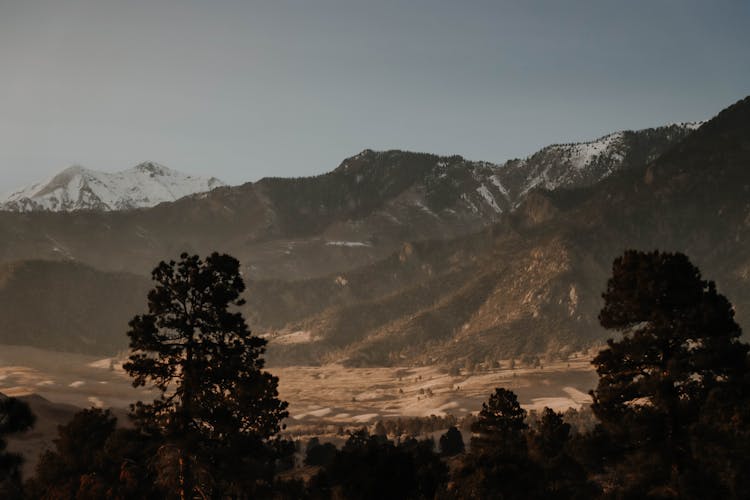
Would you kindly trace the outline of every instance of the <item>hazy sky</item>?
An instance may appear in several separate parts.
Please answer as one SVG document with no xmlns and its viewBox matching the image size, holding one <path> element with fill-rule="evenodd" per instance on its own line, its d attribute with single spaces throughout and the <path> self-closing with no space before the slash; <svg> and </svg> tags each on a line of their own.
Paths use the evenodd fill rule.
<svg viewBox="0 0 750 500">
<path fill-rule="evenodd" d="M 617 130 L 707 118 L 750 92 L 750 2 L 713 0 L 543 1 L 298 0 L 229 1 L 0 0 L 0 192 L 43 178 L 74 163 L 101 170 L 120 170 L 149 159 L 186 172 L 217 176 L 232 184 L 271 175 L 296 176 L 325 172 L 360 150 L 395 148 L 462 155 L 472 159 L 498 161 L 526 155 L 547 144 L 592 138 Z"/>
</svg>

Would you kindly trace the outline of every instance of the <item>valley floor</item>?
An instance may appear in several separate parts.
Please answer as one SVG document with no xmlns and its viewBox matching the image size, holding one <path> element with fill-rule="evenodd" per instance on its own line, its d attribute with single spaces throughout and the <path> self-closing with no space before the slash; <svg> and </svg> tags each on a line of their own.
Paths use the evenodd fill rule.
<svg viewBox="0 0 750 500">
<path fill-rule="evenodd" d="M 505 368 L 450 375 L 438 366 L 416 367 L 349 368 L 336 364 L 316 366 L 270 367 L 269 371 L 279 377 L 280 398 L 290 402 L 290 423 L 319 420 L 353 423 L 364 423 L 381 418 L 404 416 L 454 415 L 460 417 L 479 410 L 482 403 L 496 387 L 505 387 L 516 392 L 522 405 L 528 409 L 540 409 L 546 406 L 559 410 L 578 407 L 591 401 L 587 393 L 596 384 L 596 376 L 588 358 L 582 356 L 569 361 L 549 364 L 541 368 Z M 84 407 L 96 406 L 126 409 L 131 402 L 153 398 L 157 394 L 149 389 L 134 389 L 119 360 L 43 350 L 30 347 L 0 345 L 0 392 L 10 396 L 38 395 L 52 402 Z"/>
<path fill-rule="evenodd" d="M 340 365 L 328 365 L 320 367 L 289 367 L 270 370 L 280 378 L 280 396 L 290 402 L 290 418 L 286 425 L 322 420 L 341 423 L 367 423 L 390 417 L 409 416 L 420 417 L 453 415 L 458 417 L 477 412 L 496 387 L 505 387 L 517 393 L 523 406 L 528 409 L 541 409 L 546 406 L 559 410 L 591 403 L 587 391 L 595 386 L 596 376 L 588 359 L 581 358 L 570 362 L 553 364 L 542 368 L 501 369 L 453 376 L 436 366 L 409 368 L 347 368 Z"/>
<path fill-rule="evenodd" d="M 478 411 L 497 386 L 514 390 L 525 409 L 540 409 L 546 406 L 562 411 L 570 407 L 577 408 L 590 402 L 587 392 L 595 386 L 597 378 L 587 355 L 569 361 L 549 364 L 541 368 L 497 369 L 451 376 L 438 366 L 392 368 L 349 368 L 341 365 L 270 367 L 269 371 L 278 376 L 280 397 L 289 402 L 290 417 L 286 422 L 289 431 L 324 424 L 351 426 L 371 424 L 381 419 L 451 414 L 459 418 Z M 10 441 L 10 448 L 26 455 L 32 468 L 37 454 L 50 445 L 56 434 L 56 426 L 66 422 L 78 408 L 95 406 L 113 409 L 123 424 L 128 405 L 137 400 L 148 400 L 157 396 L 154 391 L 133 388 L 130 379 L 116 359 L 50 351 L 28 347 L 2 345 L 0 349 L 0 392 L 9 396 L 24 397 L 38 416 L 35 430 Z"/>
</svg>

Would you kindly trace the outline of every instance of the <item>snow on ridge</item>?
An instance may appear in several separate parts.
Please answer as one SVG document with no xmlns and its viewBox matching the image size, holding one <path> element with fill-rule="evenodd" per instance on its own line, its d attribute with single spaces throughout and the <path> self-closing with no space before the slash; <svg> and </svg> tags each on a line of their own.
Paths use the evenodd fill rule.
<svg viewBox="0 0 750 500">
<path fill-rule="evenodd" d="M 368 247 L 372 246 L 369 243 L 357 241 L 327 241 L 326 244 L 328 246 L 333 246 L 354 247 Z"/>
<path fill-rule="evenodd" d="M 497 175 L 498 174 L 494 174 L 489 177 L 490 182 L 491 182 L 497 187 L 500 192 L 506 199 L 510 199 L 510 194 L 508 190 L 503 185 Z"/>
<path fill-rule="evenodd" d="M 498 206 L 496 201 L 494 197 L 487 187 L 482 183 L 476 190 L 493 209 L 497 213 L 501 213 L 502 209 Z"/>
<path fill-rule="evenodd" d="M 557 150 L 568 154 L 571 167 L 576 170 L 581 170 L 587 167 L 591 163 L 593 159 L 605 153 L 612 151 L 617 144 L 623 137 L 623 132 L 616 132 L 591 141 L 562 145 L 557 145 L 549 146 L 549 150 Z"/>
<path fill-rule="evenodd" d="M 118 172 L 101 172 L 78 166 L 69 167 L 44 182 L 37 183 L 0 197 L 0 210 L 27 212 L 32 211 L 68 211 L 94 209 L 107 211 L 151 207 L 163 202 L 174 201 L 185 196 L 208 191 L 225 184 L 214 178 L 197 177 L 179 172 L 153 162 L 145 162 L 129 169 Z"/>
<path fill-rule="evenodd" d="M 627 151 L 627 146 L 624 141 L 625 131 L 618 131 L 590 141 L 564 144 L 554 144 L 547 147 L 521 161 L 517 169 L 529 164 L 536 159 L 537 167 L 528 170 L 526 180 L 519 193 L 520 197 L 534 189 L 540 187 L 551 190 L 573 183 L 585 176 L 596 175 L 601 178 L 611 173 L 612 168 L 597 174 L 590 169 L 595 168 L 601 169 L 600 159 L 605 159 L 618 164 L 622 162 Z M 538 155 L 542 155 L 540 162 Z"/>
<path fill-rule="evenodd" d="M 703 121 L 683 122 L 674 123 L 671 125 L 681 127 L 691 130 L 696 130 L 701 127 L 701 126 L 707 122 L 707 120 L 701 120 Z"/>
</svg>

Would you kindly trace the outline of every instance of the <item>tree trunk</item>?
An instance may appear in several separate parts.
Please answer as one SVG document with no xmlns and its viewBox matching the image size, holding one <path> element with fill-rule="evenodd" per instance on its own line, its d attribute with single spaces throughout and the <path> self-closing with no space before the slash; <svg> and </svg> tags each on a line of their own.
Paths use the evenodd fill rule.
<svg viewBox="0 0 750 500">
<path fill-rule="evenodd" d="M 181 426 L 180 432 L 182 441 L 179 453 L 180 495 L 180 500 L 193 500 L 195 491 L 193 473 L 190 454 L 192 450 L 189 444 L 191 442 L 190 435 L 190 424 L 192 417 L 194 377 L 192 366 L 193 362 L 193 331 L 191 327 L 191 332 L 186 347 L 186 358 L 183 367 L 183 388 Z"/>
<path fill-rule="evenodd" d="M 179 474 L 180 500 L 192 500 L 194 497 L 194 490 L 190 458 L 184 450 L 180 450 L 179 459 Z"/>
</svg>

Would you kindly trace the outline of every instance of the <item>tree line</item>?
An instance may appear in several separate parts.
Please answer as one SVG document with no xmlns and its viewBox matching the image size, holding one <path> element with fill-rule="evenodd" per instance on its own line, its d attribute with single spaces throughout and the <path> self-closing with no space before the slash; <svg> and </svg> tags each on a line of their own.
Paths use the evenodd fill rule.
<svg viewBox="0 0 750 500">
<path fill-rule="evenodd" d="M 407 419 L 352 432 L 341 448 L 314 438 L 307 444 L 303 469 L 295 468 L 295 442 L 278 437 L 288 413 L 277 392 L 278 379 L 264 370 L 265 340 L 251 334 L 244 318 L 236 310 L 245 287 L 236 258 L 215 253 L 205 258 L 183 254 L 179 261 L 161 262 L 152 273 L 155 285 L 148 295 L 148 311 L 129 322 L 130 356 L 124 367 L 136 386 L 157 387 L 159 398 L 131 405 L 130 427 L 119 427 L 110 410 L 84 409 L 60 427 L 53 448 L 42 455 L 32 477 L 24 483 L 20 475 L 21 457 L 7 451 L 5 437 L 31 428 L 35 420 L 27 405 L 13 398 L 0 398 L 0 495 L 4 498 L 61 499 L 202 498 L 351 498 L 356 499 L 571 498 L 750 498 L 750 347 L 742 341 L 732 306 L 682 253 L 628 251 L 614 261 L 598 321 L 617 334 L 592 361 L 600 378 L 591 395 L 594 426 L 571 425 L 570 416 L 547 409 L 530 419 L 513 392 L 497 387 L 471 422 L 471 438 L 467 447 L 454 419 L 440 439 L 388 438 L 409 428 Z"/>
</svg>

